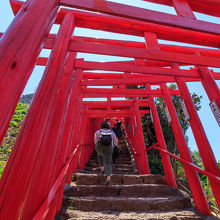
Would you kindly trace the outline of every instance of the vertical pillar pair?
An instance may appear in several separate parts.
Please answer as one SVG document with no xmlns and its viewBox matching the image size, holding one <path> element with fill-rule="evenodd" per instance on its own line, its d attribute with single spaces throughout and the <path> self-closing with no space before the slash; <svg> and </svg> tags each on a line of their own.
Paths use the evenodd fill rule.
<svg viewBox="0 0 220 220">
<path fill-rule="evenodd" d="M 54 183 L 57 179 L 61 171 L 72 152 L 73 149 L 72 146 L 73 129 L 75 120 L 74 113 L 75 112 L 78 105 L 76 103 L 78 102 L 77 98 L 77 94 L 79 94 L 79 86 L 82 74 L 82 70 L 76 70 L 74 75 L 74 79 L 70 80 L 71 89 L 70 90 L 68 106 L 67 105 L 66 112 L 63 127 L 59 140 L 59 150 L 57 160 L 56 158 L 57 163 L 57 167 L 54 167 L 55 173 L 54 177 L 50 180 Z M 65 178 L 64 180 L 61 187 L 60 188 L 60 192 L 56 193 L 58 194 L 54 200 L 52 207 L 47 215 L 49 219 L 54 215 L 59 213 L 63 197 L 64 186 L 66 181 L 66 180 Z M 78 161 L 79 152 L 79 148 L 76 152 L 75 156 L 73 158 L 73 162 Z M 72 64 L 74 64 L 74 59 L 70 59 L 72 60 Z M 71 183 L 72 172 L 70 172 L 71 174 L 70 181 Z M 78 163 L 74 163 L 74 165 L 78 165 Z"/>
<path fill-rule="evenodd" d="M 153 96 L 151 95 L 148 96 L 150 107 L 152 113 L 152 117 L 156 135 L 157 139 L 159 145 L 162 149 L 167 151 L 167 149 L 161 126 L 160 121 L 156 107 Z M 161 156 L 164 172 L 167 184 L 176 188 L 177 188 L 177 183 L 176 185 L 175 177 L 173 172 L 172 167 L 169 156 L 164 153 L 161 153 Z M 148 90 L 151 88 L 150 85 L 146 85 L 146 89 Z"/>
<path fill-rule="evenodd" d="M 141 117 L 139 109 L 137 97 L 134 100 L 134 119 L 133 126 L 136 133 L 134 137 L 136 142 L 134 146 L 137 153 L 136 157 L 137 161 L 136 161 L 138 166 L 138 170 L 140 174 L 150 174 L 150 170 L 147 155 L 146 150 L 144 137 L 142 127 Z"/>
<path fill-rule="evenodd" d="M 88 117 L 86 117 L 86 112 L 88 111 L 88 107 L 86 106 L 84 106 L 83 109 L 81 120 L 79 134 L 78 134 L 80 138 L 79 144 L 80 143 L 82 147 L 81 150 L 79 165 L 79 169 L 83 169 L 84 165 L 85 166 L 86 160 L 86 156 L 88 153 L 88 149 L 87 151 L 88 145 L 82 145 L 85 143 L 85 139 L 87 136 L 86 131 L 87 133 L 88 121 Z"/>
<path fill-rule="evenodd" d="M 82 106 L 82 95 L 80 95 L 80 97 L 76 98 L 79 100 L 74 104 L 76 105 L 75 108 L 74 120 L 74 124 L 72 132 L 72 140 L 70 144 L 70 149 L 69 153 L 73 151 L 76 146 L 77 148 L 77 145 L 80 145 L 80 141 L 81 139 L 79 135 L 80 127 L 80 123 L 82 116 L 83 109 Z M 77 152 L 77 154 L 69 168 L 67 175 L 66 183 L 70 183 L 72 178 L 72 173 L 75 173 L 78 167 L 79 157 L 79 156 L 81 149 L 81 145 L 79 149 Z M 79 87 L 78 89 L 80 89 Z M 79 95 L 79 93 L 77 94 Z"/>
<path fill-rule="evenodd" d="M 95 132 L 92 121 L 95 119 L 88 119 L 86 116 L 86 118 L 83 131 L 82 141 L 82 145 L 83 145 L 80 158 L 79 169 L 83 169 L 83 168 L 86 164 L 91 156 L 94 150 L 94 136 Z"/>
<path fill-rule="evenodd" d="M 72 81 L 72 86 L 70 92 L 69 100 L 68 105 L 67 112 L 65 116 L 65 119 L 63 127 L 64 127 L 63 132 L 62 132 L 59 145 L 61 146 L 60 157 L 61 162 L 60 165 L 57 170 L 56 178 L 57 178 L 61 170 L 69 157 L 75 146 L 73 146 L 73 141 L 76 135 L 76 133 L 74 129 L 76 125 L 77 121 L 77 110 L 79 110 L 81 105 L 81 99 L 79 98 L 80 90 L 80 83 L 82 75 L 82 71 L 81 69 L 77 69 L 74 74 L 74 78 Z M 74 155 L 74 161 L 78 161 L 78 156 L 77 158 L 78 150 L 75 157 Z"/>
<path fill-rule="evenodd" d="M 17 104 L 35 65 L 36 60 L 39 54 L 52 25 L 56 17 L 59 7 L 59 0 L 50 0 L 45 4 L 45 0 L 30 0 L 32 1 L 25 2 L 23 6 L 16 16 L 11 24 L 0 40 L 0 105 L 5 107 L 0 110 L 0 143 L 1 143 L 6 133 Z"/>
<path fill-rule="evenodd" d="M 167 106 L 169 113 L 171 117 L 171 125 L 177 145 L 181 158 L 182 158 L 192 163 L 193 163 L 190 152 L 187 145 L 177 116 L 176 111 L 171 98 L 170 95 L 169 91 L 165 83 L 162 83 L 160 86 L 162 90 L 163 95 L 165 104 Z M 183 165 L 193 197 L 197 208 L 201 213 L 209 215 L 211 214 L 207 201 L 205 197 L 203 189 L 197 173 L 196 171 L 191 169 L 184 165 Z M 148 49 L 160 50 L 159 44 L 158 43 L 156 34 L 152 33 L 145 33 L 145 38 Z"/>
<path fill-rule="evenodd" d="M 184 78 L 180 77 L 176 77 L 176 81 L 181 95 L 182 101 L 184 101 L 188 115 L 190 116 L 189 121 L 197 144 L 199 152 L 201 156 L 205 170 L 219 177 L 220 175 L 220 171 L 214 155 L 209 142 L 202 125 L 196 110 L 189 91 L 185 82 Z M 220 189 L 219 184 L 215 182 L 212 178 L 209 178 L 209 181 L 218 206 L 220 207 Z M 177 64 L 173 64 L 173 68 L 179 68 Z"/>
<path fill-rule="evenodd" d="M 0 199 L 1 207 L 1 219 L 17 219 L 19 217 L 23 219 L 31 219 L 38 209 L 40 205 L 47 195 L 50 183 L 50 177 L 53 173 L 54 162 L 58 148 L 59 131 L 61 130 L 67 99 L 61 102 L 64 104 L 60 106 L 61 97 L 66 97 L 68 92 L 68 87 L 66 87 L 69 78 L 69 74 L 65 73 L 64 69 L 70 42 L 74 26 L 74 20 L 71 14 L 65 16 L 59 31 L 59 32 L 42 79 L 33 101 L 28 112 L 17 139 L 12 153 L 10 157 L 0 183 L 1 195 Z M 56 99 L 58 93 L 60 98 Z M 16 200 L 13 199 L 16 194 Z M 54 139 L 52 142 L 50 138 Z"/>
<path fill-rule="evenodd" d="M 136 162 L 137 162 L 136 156 L 134 148 L 134 135 L 133 133 L 134 129 L 133 131 L 132 119 L 133 117 L 131 113 L 130 119 L 129 117 L 127 123 L 124 124 L 124 126 L 126 133 L 127 141 L 130 146 L 131 149 Z M 126 126 L 127 125 L 129 126 Z"/>
</svg>

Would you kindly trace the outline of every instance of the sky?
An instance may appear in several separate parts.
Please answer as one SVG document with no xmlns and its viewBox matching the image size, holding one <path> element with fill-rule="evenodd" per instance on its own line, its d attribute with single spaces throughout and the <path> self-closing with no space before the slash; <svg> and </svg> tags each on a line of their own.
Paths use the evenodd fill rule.
<svg viewBox="0 0 220 220">
<path fill-rule="evenodd" d="M 203 126 L 209 141 L 214 153 L 217 160 L 220 160 L 220 128 L 217 123 L 213 115 L 209 106 L 209 100 L 200 82 L 195 82 L 191 83 L 187 83 L 189 89 L 191 93 L 195 92 L 197 95 L 201 95 L 203 96 L 201 104 L 202 108 L 198 113 Z M 74 34 L 78 36 L 85 36 L 102 38 L 126 40 L 144 42 L 144 40 L 142 37 L 138 37 L 119 34 L 109 33 L 102 31 L 97 31 L 86 29 L 76 28 Z M 5 32 L 7 28 L 10 24 L 14 17 L 8 0 L 1 0 L 0 15 L 0 32 Z M 126 4 L 132 5 L 153 10 L 174 14 L 176 13 L 173 8 L 165 6 L 150 3 L 139 0 L 126 0 Z M 29 80 L 23 93 L 23 94 L 34 93 L 42 76 L 43 75 L 44 67 L 36 66 Z M 79 53 L 77 56 L 79 58 L 84 58 L 89 61 L 110 61 L 125 60 L 129 60 L 129 58 L 121 58 L 112 56 L 96 55 Z M 220 18 L 216 18 L 211 16 L 203 15 L 199 13 L 195 13 L 197 19 L 208 21 L 220 24 Z M 191 130 L 190 128 L 187 132 L 187 134 L 189 137 L 189 147 L 192 151 L 197 150 L 197 146 Z M 49 57 L 50 51 L 48 50 L 43 50 L 40 55 L 45 57 Z M 57 33 L 59 25 L 54 25 L 52 28 L 51 33 Z M 125 3 L 125 0 L 110 0 L 119 3 Z M 173 44 L 173 42 L 163 41 L 161 40 L 158 42 L 168 44 Z M 179 43 L 176 45 L 184 45 L 193 46 L 188 44 Z M 220 88 L 220 81 L 216 81 L 219 88 Z M 220 73 L 220 69 L 215 69 L 219 71 Z"/>
</svg>

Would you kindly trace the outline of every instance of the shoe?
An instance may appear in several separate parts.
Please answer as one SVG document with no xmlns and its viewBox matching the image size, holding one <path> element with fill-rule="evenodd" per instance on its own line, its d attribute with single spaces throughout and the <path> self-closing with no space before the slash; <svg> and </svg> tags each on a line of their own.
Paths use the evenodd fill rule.
<svg viewBox="0 0 220 220">
<path fill-rule="evenodd" d="M 104 170 L 101 170 L 100 175 L 103 176 L 104 176 Z"/>
<path fill-rule="evenodd" d="M 106 180 L 106 185 L 110 185 L 110 180 L 108 180 L 110 179 Z"/>
</svg>

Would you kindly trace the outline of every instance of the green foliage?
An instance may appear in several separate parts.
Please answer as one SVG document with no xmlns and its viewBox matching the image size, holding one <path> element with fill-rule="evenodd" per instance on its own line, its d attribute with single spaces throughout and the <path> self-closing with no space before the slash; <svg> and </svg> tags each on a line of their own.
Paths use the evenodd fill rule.
<svg viewBox="0 0 220 220">
<path fill-rule="evenodd" d="M 210 185 L 208 177 L 200 173 L 199 174 L 200 180 L 205 194 L 208 201 L 210 207 L 213 212 L 218 213 L 217 207 L 218 207 Z M 201 168 L 201 169 L 205 169 L 203 164 L 202 160 L 198 151 L 195 151 L 191 152 L 192 157 L 195 165 Z M 218 161 L 218 165 L 220 169 L 220 161 Z"/>
<path fill-rule="evenodd" d="M 70 210 L 74 210 L 75 209 L 72 205 L 68 205 L 67 208 L 68 209 Z"/>
<path fill-rule="evenodd" d="M 156 99 L 155 97 L 155 102 L 160 121 L 163 133 L 168 151 L 172 153 L 177 154 L 179 153 L 177 147 L 172 129 L 167 119 L 165 112 L 165 105 L 162 97 L 157 97 Z M 155 134 L 154 126 L 151 120 L 150 115 L 146 115 L 145 118 L 142 118 L 143 129 L 145 140 L 146 148 L 150 147 L 151 146 L 157 142 L 156 133 Z M 180 96 L 171 96 L 174 105 L 183 131 L 183 133 L 187 142 L 188 142 L 188 136 L 187 138 L 186 132 L 189 127 L 189 123 L 185 118 L 184 112 L 183 112 L 181 104 L 181 100 Z M 156 172 L 161 171 L 161 174 L 163 174 L 162 170 L 164 169 L 160 168 L 161 164 L 162 164 L 160 156 L 160 152 L 156 150 L 150 150 L 152 151 L 148 152 L 149 158 L 149 163 L 152 163 L 153 165 L 150 165 L 151 169 L 154 173 L 156 168 L 156 171 Z M 199 96 L 194 93 L 192 95 L 192 99 L 197 110 L 201 109 L 201 104 L 200 106 L 202 96 Z M 180 173 L 175 173 L 177 177 L 181 172 L 185 173 L 183 169 L 181 170 L 182 165 L 177 163 L 172 164 L 178 167 L 178 172 Z M 181 176 L 183 183 L 184 181 L 184 185 L 188 186 L 188 184 L 186 178 L 182 177 Z M 169 88 L 176 89 L 178 89 L 177 88 L 176 84 L 170 84 Z M 155 168 L 151 168 L 154 166 Z"/>
<path fill-rule="evenodd" d="M 10 123 L 10 125 L 0 148 L 0 178 L 4 169 L 10 154 L 12 150 L 12 148 L 16 140 L 16 138 L 18 134 L 21 127 L 22 122 L 25 116 L 28 109 L 29 105 L 20 103 L 18 103 L 14 114 Z"/>
<path fill-rule="evenodd" d="M 155 100 L 156 106 L 160 120 L 161 125 L 166 143 L 169 152 L 174 153 L 178 153 L 178 152 L 175 140 L 172 129 L 167 119 L 165 112 L 165 106 L 162 97 L 157 97 Z M 183 131 L 183 133 L 187 142 L 188 142 L 188 138 L 186 134 L 186 132 L 189 127 L 189 123 L 186 119 L 181 105 L 181 100 L 180 96 L 171 96 L 174 105 Z M 146 146 L 149 147 L 153 144 L 157 142 L 153 124 L 149 116 L 146 116 L 144 121 L 143 123 L 144 129 L 151 130 L 151 132 L 146 132 Z M 201 100 L 202 96 L 198 96 L 197 94 L 193 93 L 191 96 L 195 106 L 196 110 L 200 110 L 201 108 Z M 172 84 L 168 87 L 174 89 L 178 89 L 177 88 L 176 84 Z M 154 141 L 149 141 L 149 140 L 153 140 Z M 152 136 L 153 133 L 153 138 Z"/>
<path fill-rule="evenodd" d="M 148 159 L 151 172 L 151 174 L 164 174 L 164 172 L 162 162 L 160 157 L 159 161 L 157 156 L 154 156 L 154 154 L 150 152 L 148 155 Z M 151 149 L 153 150 L 149 150 L 151 151 L 155 151 L 155 149 Z"/>
<path fill-rule="evenodd" d="M 18 125 L 15 121 L 11 121 L 10 124 L 11 127 L 17 127 Z"/>
<path fill-rule="evenodd" d="M 208 177 L 200 173 L 199 172 L 199 176 L 204 192 L 211 210 L 216 214 L 219 214 L 217 203 L 213 194 L 209 181 Z M 190 190 L 187 180 L 182 163 L 181 163 L 178 161 L 172 159 L 172 164 L 174 169 L 173 169 L 177 180 L 188 189 Z M 191 154 L 195 165 L 201 168 L 202 169 L 204 169 L 204 166 L 202 160 L 198 151 L 192 151 Z M 220 161 L 218 161 L 218 165 L 220 169 Z M 180 156 L 179 154 L 176 156 Z"/>
</svg>

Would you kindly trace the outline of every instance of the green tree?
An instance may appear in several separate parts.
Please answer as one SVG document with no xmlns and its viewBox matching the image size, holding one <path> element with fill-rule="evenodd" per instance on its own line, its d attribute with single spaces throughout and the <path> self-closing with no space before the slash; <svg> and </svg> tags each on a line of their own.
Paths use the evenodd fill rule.
<svg viewBox="0 0 220 220">
<path fill-rule="evenodd" d="M 164 136 L 168 151 L 172 153 L 177 154 L 179 153 L 177 147 L 172 129 L 167 119 L 165 112 L 165 106 L 162 97 L 157 97 L 156 99 L 155 97 L 155 102 L 160 121 Z M 142 119 L 143 131 L 145 139 L 146 148 L 150 147 L 151 146 L 156 143 L 157 143 L 156 132 L 155 134 L 154 126 L 151 120 L 150 115 L 144 115 L 146 116 Z M 181 104 L 181 100 L 180 96 L 171 96 L 174 105 L 183 131 L 184 137 L 185 135 L 186 142 L 188 142 L 188 137 L 186 134 L 187 130 L 190 126 L 188 121 L 186 120 Z M 162 165 L 160 154 L 158 150 L 152 149 L 152 150 L 148 151 L 148 157 L 151 170 L 152 173 L 159 173 L 163 174 L 163 170 Z M 191 96 L 197 111 L 201 109 L 201 102 L 202 96 L 198 96 L 197 94 L 193 93 Z M 126 88 L 144 89 L 146 87 L 142 86 L 130 86 Z M 176 84 L 170 84 L 168 87 L 175 90 L 177 88 Z M 150 108 L 144 107 L 141 108 L 150 110 Z M 174 162 L 174 166 L 176 165 Z"/>
<path fill-rule="evenodd" d="M 169 152 L 174 153 L 178 153 L 178 152 L 175 140 L 172 129 L 167 119 L 165 112 L 165 106 L 162 97 L 156 97 L 155 102 L 159 117 L 164 136 L 167 146 Z M 188 137 L 186 134 L 187 129 L 190 127 L 189 123 L 186 119 L 181 105 L 181 100 L 180 96 L 171 96 L 174 105 L 183 131 L 183 133 L 187 142 L 188 142 Z M 150 147 L 153 144 L 157 142 L 156 135 L 155 133 L 153 124 L 149 116 L 146 116 L 143 120 L 143 126 L 146 139 L 145 138 L 146 143 L 146 147 Z M 191 96 L 197 111 L 201 109 L 201 102 L 202 96 L 198 96 L 197 94 L 193 93 Z M 168 87 L 174 89 L 178 89 L 177 88 L 176 84 L 172 84 Z"/>
</svg>

